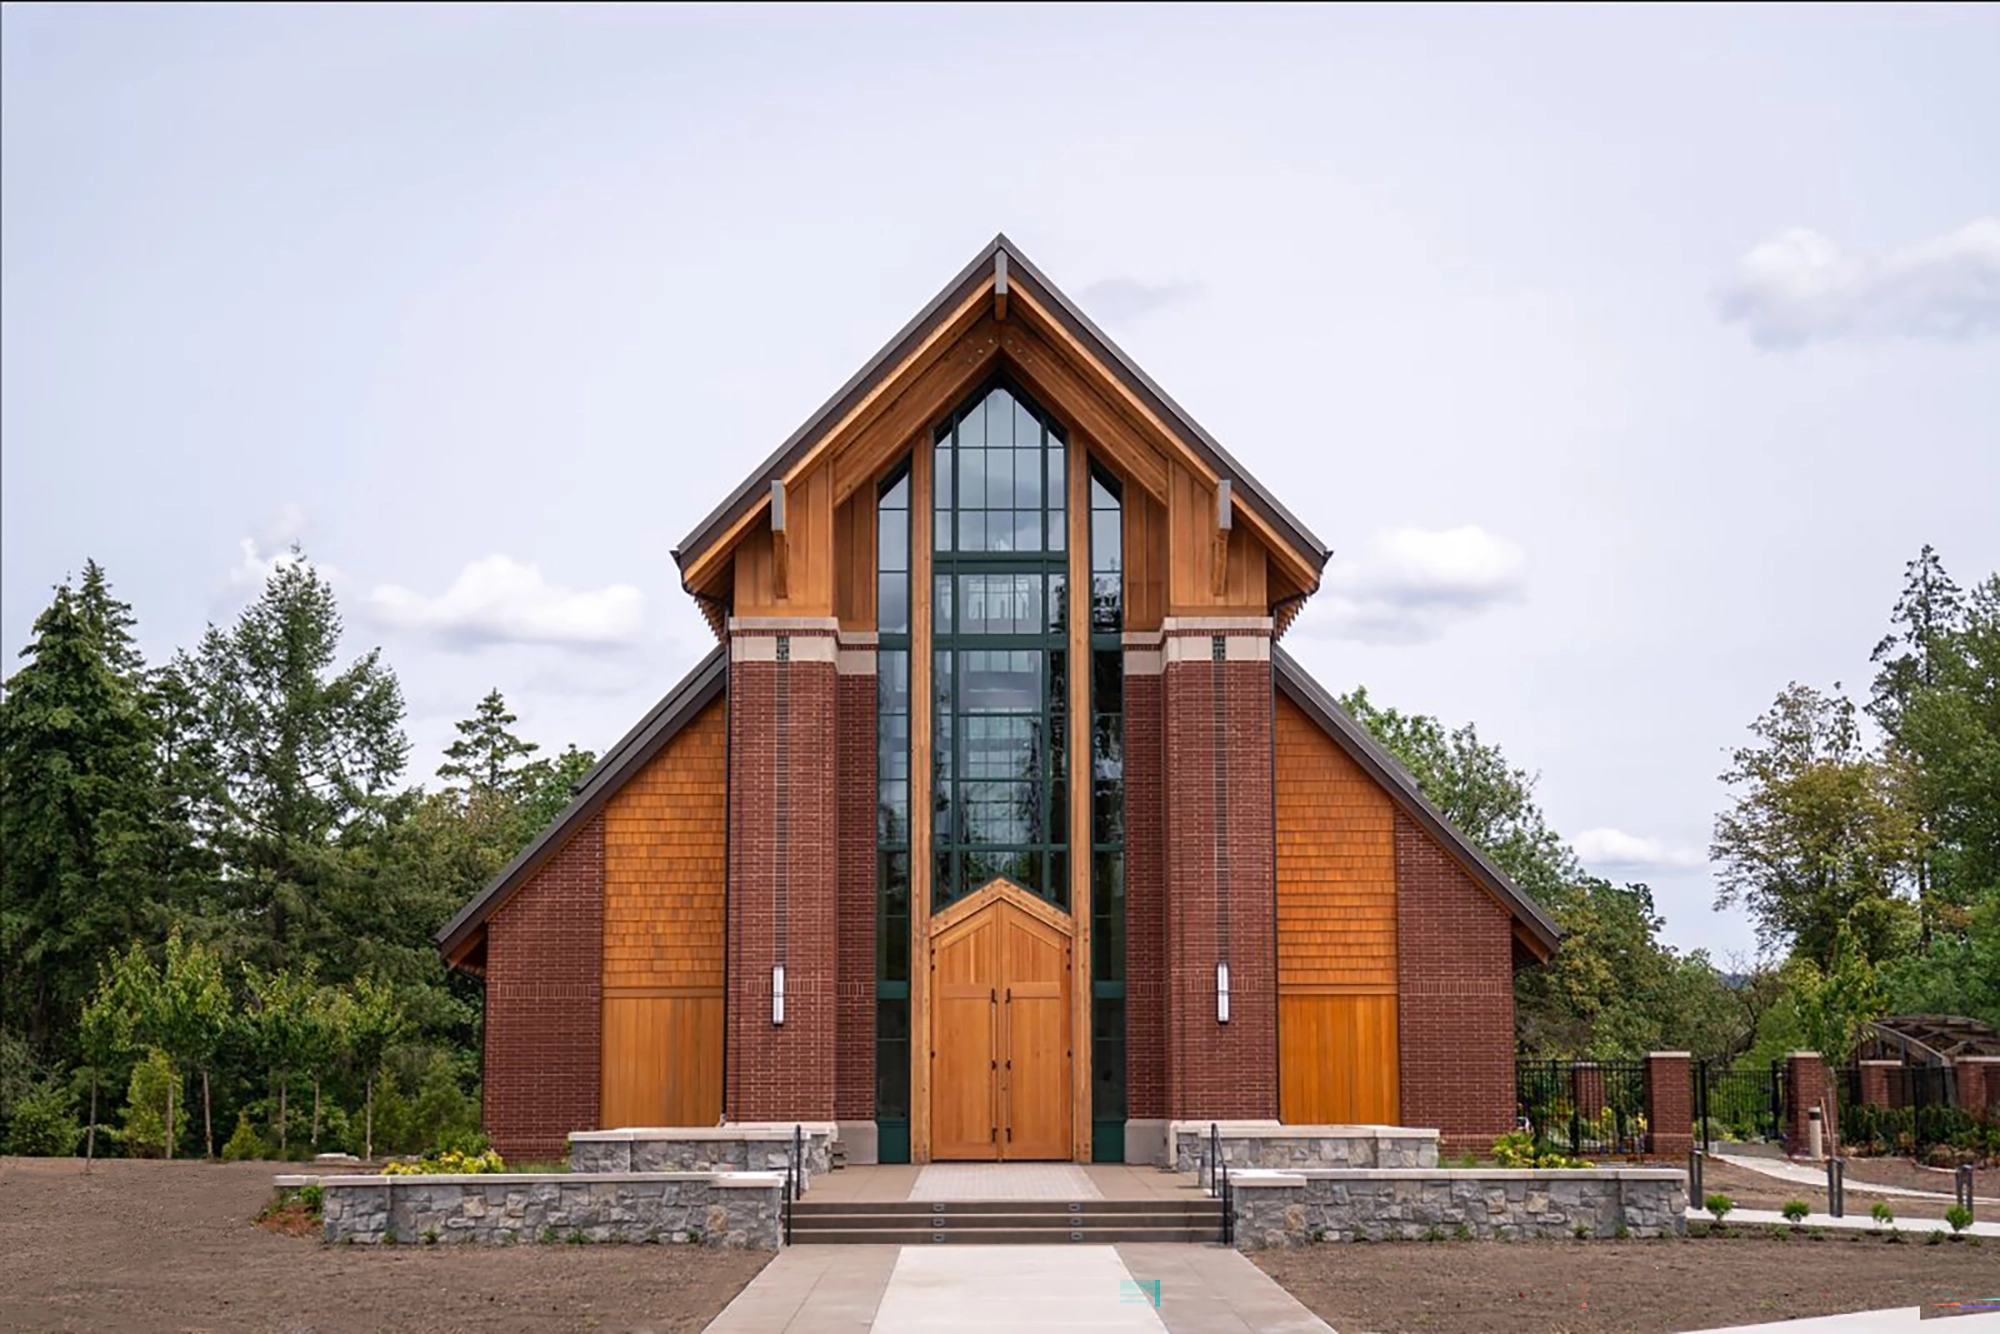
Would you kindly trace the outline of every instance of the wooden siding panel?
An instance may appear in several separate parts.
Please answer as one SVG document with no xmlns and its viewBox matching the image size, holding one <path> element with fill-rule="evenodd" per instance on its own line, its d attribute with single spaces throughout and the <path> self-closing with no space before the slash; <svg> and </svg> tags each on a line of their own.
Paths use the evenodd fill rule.
<svg viewBox="0 0 2000 1334">
<path fill-rule="evenodd" d="M 875 491 L 872 486 L 849 497 L 836 511 L 835 570 L 836 615 L 843 632 L 874 631 L 877 624 L 877 516 Z"/>
<path fill-rule="evenodd" d="M 832 477 L 823 467 L 800 478 L 787 496 L 787 535 L 788 552 L 785 595 L 778 594 L 773 542 L 768 514 L 761 515 L 735 554 L 735 592 L 733 614 L 740 617 L 780 616 L 795 617 L 834 615 L 835 540 Z"/>
<path fill-rule="evenodd" d="M 1280 1120 L 1293 1124 L 1399 1124 L 1397 998 L 1392 994 L 1358 995 L 1288 995 L 1281 990 L 1279 1005 Z"/>
<path fill-rule="evenodd" d="M 1159 630 L 1165 613 L 1168 554 L 1165 508 L 1137 487 L 1127 486 L 1123 494 L 1125 606 L 1125 629 L 1129 631 Z"/>
<path fill-rule="evenodd" d="M 1301 1123 L 1396 1123 L 1398 1096 L 1395 809 L 1388 795 L 1292 701 L 1279 696 L 1274 716 L 1279 1012 L 1280 1118 Z"/>
<path fill-rule="evenodd" d="M 1213 549 L 1217 531 L 1215 523 L 1216 488 L 1178 464 L 1172 470 L 1167 519 L 1169 566 L 1167 615 L 1242 614 L 1267 615 L 1270 610 L 1267 549 L 1243 522 L 1240 509 L 1237 524 L 1228 539 L 1226 574 L 1222 589 L 1218 592 L 1213 581 Z"/>
<path fill-rule="evenodd" d="M 608 801 L 605 808 L 602 1121 L 603 1125 L 713 1125 L 721 1114 L 726 860 L 726 711 L 723 699 L 712 702 Z"/>
</svg>

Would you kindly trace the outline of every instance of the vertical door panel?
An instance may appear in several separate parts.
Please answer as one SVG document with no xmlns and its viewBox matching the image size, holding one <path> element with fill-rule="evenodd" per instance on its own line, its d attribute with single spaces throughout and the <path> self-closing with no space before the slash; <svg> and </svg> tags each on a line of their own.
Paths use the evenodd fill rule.
<svg viewBox="0 0 2000 1334">
<path fill-rule="evenodd" d="M 954 926 L 938 937 L 933 951 L 931 1144 L 935 1159 L 989 1159 L 996 1156 L 998 1135 L 996 1122 L 1000 923 L 987 911 Z"/>
<path fill-rule="evenodd" d="M 1012 1159 L 1067 1159 L 1071 1157 L 1070 957 L 1068 939 L 1044 922 L 1010 905 L 1000 904 L 1003 1031 L 1001 1156 Z"/>
</svg>

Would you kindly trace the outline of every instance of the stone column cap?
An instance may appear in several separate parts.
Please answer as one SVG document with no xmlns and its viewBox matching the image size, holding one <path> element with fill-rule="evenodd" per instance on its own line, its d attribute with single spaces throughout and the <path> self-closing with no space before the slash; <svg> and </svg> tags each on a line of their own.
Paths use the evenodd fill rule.
<svg viewBox="0 0 2000 1334">
<path fill-rule="evenodd" d="M 1792 1051 L 1787 1053 L 1787 1059 L 1799 1059 L 1810 1058 L 1817 1059 L 1821 1057 L 1821 1052 L 1809 1051 Z"/>
<path fill-rule="evenodd" d="M 1648 1053 L 1648 1059 L 1673 1058 L 1691 1059 L 1693 1054 L 1689 1051 L 1653 1051 Z"/>
<path fill-rule="evenodd" d="M 1954 1059 L 1956 1064 L 2000 1064 L 2000 1055 L 1964 1055 Z"/>
<path fill-rule="evenodd" d="M 1901 1060 L 1890 1058 L 1869 1058 L 1858 1061 L 1858 1064 L 1862 1066 L 1900 1067 L 1904 1064 Z M 1999 1060 L 2000 1058 L 1986 1058 Z"/>
</svg>

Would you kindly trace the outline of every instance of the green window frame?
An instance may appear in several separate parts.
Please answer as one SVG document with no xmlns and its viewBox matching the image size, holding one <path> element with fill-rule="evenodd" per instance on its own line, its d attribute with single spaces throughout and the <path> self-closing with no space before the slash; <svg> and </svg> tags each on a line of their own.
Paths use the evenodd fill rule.
<svg viewBox="0 0 2000 1334">
<path fill-rule="evenodd" d="M 1093 1160 L 1116 1163 L 1124 1161 L 1124 1126 L 1128 1115 L 1126 1041 L 1127 938 L 1126 934 L 1123 670 L 1122 493 L 1115 479 L 1092 467 L 1089 488 L 1091 659 L 1089 780 L 1091 784 L 1091 1002 Z"/>
<path fill-rule="evenodd" d="M 877 588 L 878 786 L 875 1004 L 876 1115 L 879 1160 L 887 1164 L 910 1161 L 910 1088 L 911 1066 L 910 995 L 910 572 L 911 568 L 910 483 L 907 465 L 885 480 L 877 496 Z"/>
</svg>

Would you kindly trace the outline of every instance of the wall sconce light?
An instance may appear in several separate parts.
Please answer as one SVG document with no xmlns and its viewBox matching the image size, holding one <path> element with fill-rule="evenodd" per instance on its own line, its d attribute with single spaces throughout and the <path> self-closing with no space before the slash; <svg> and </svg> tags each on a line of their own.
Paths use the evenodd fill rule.
<svg viewBox="0 0 2000 1334">
<path fill-rule="evenodd" d="M 783 1026 L 785 1018 L 785 966 L 779 963 L 772 968 L 772 1013 L 774 1026 Z"/>
<path fill-rule="evenodd" d="M 1217 1001 L 1217 1019 L 1219 1023 L 1228 1023 L 1230 1016 L 1230 998 L 1229 965 L 1227 961 L 1220 961 L 1216 967 Z"/>
</svg>

